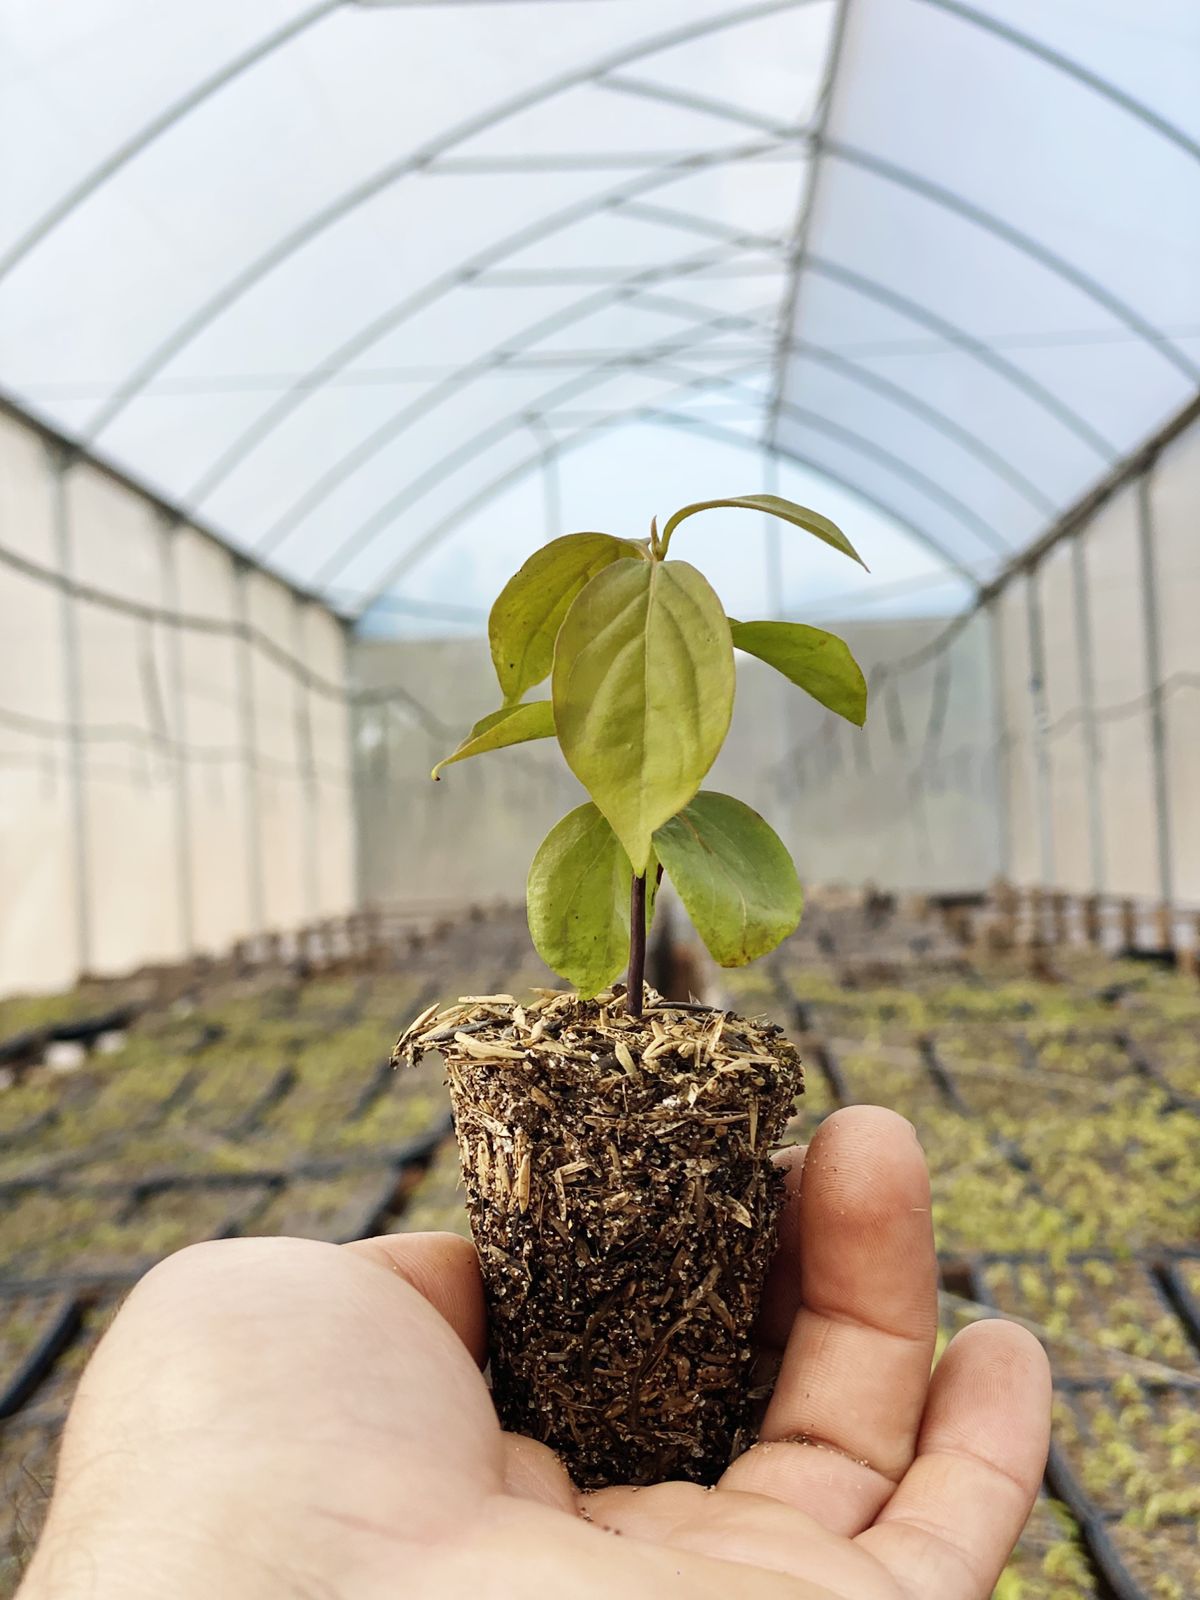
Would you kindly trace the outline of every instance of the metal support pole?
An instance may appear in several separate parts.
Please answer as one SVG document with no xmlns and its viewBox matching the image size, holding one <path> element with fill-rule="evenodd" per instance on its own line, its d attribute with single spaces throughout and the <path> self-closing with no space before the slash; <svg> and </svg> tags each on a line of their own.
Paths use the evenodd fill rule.
<svg viewBox="0 0 1200 1600">
<path fill-rule="evenodd" d="M 178 929 L 181 952 L 185 959 L 192 958 L 196 951 L 193 875 L 190 779 L 187 754 L 188 729 L 182 629 L 168 625 L 165 630 L 165 645 L 174 763 L 174 811 Z M 180 528 L 179 518 L 163 516 L 160 532 L 161 581 L 164 606 L 175 612 L 181 610 L 177 544 Z"/>
<path fill-rule="evenodd" d="M 784 615 L 784 589 L 781 524 L 777 518 L 768 515 L 764 519 L 764 549 L 766 600 L 766 616 L 772 619 L 782 619 Z M 772 451 L 766 457 L 764 477 L 767 494 L 779 495 L 779 459 Z"/>
<path fill-rule="evenodd" d="M 304 887 L 304 918 L 307 923 L 313 924 L 320 915 L 318 783 L 314 752 L 310 692 L 308 685 L 297 672 L 294 677 L 296 729 L 296 744 L 300 774 L 302 811 L 302 871 Z M 306 662 L 305 622 L 307 603 L 298 597 L 293 597 L 293 652 L 299 661 Z"/>
<path fill-rule="evenodd" d="M 1169 906 L 1173 899 L 1173 870 L 1166 719 L 1163 691 L 1162 644 L 1155 551 L 1150 471 L 1145 471 L 1137 481 L 1137 514 L 1146 674 L 1150 696 L 1150 731 L 1156 829 L 1158 892 L 1161 905 Z"/>
<path fill-rule="evenodd" d="M 764 617 L 779 621 L 785 617 L 781 527 L 778 518 L 764 515 L 764 574 L 765 596 Z M 782 771 L 786 764 L 793 739 L 795 707 L 789 684 L 773 671 L 769 676 L 767 691 L 776 729 L 775 759 Z M 768 451 L 765 458 L 763 479 L 766 494 L 779 494 L 779 456 L 773 451 Z M 790 822 L 797 844 L 801 833 L 799 795 L 793 783 L 789 797 Z"/>
<path fill-rule="evenodd" d="M 1106 880 L 1104 824 L 1101 785 L 1101 748 L 1095 709 L 1094 653 L 1085 546 L 1082 532 L 1077 532 L 1071 540 L 1073 600 L 1084 748 L 1084 769 L 1087 799 L 1091 886 L 1094 895 L 1104 894 Z"/>
<path fill-rule="evenodd" d="M 242 753 L 247 885 L 248 933 L 256 935 L 265 932 L 265 892 L 262 855 L 261 800 L 258 779 L 257 721 L 254 694 L 252 650 L 249 637 L 248 582 L 251 568 L 234 556 L 233 587 L 235 618 L 240 630 L 234 641 L 235 663 Z"/>
<path fill-rule="evenodd" d="M 67 765 L 72 835 L 71 844 L 75 909 L 76 975 L 85 976 L 93 967 L 94 943 L 90 873 L 91 856 L 87 802 L 87 755 L 83 711 L 82 676 L 77 597 L 64 586 L 60 598 L 60 627 L 65 721 L 68 725 Z M 55 557 L 60 574 L 68 581 L 75 575 L 68 481 L 73 455 L 57 447 L 48 448 L 52 487 Z"/>
<path fill-rule="evenodd" d="M 541 454 L 541 476 L 543 499 L 544 538 L 547 542 L 560 536 L 564 531 L 562 524 L 563 520 L 559 450 L 555 435 L 541 418 L 535 417 L 529 420 L 529 429 L 537 441 Z"/>
<path fill-rule="evenodd" d="M 369 767 L 363 732 L 366 717 L 375 716 L 382 723 L 384 710 L 364 711 L 357 702 L 362 688 L 356 653 L 353 624 L 343 622 L 344 676 L 348 688 L 345 705 L 347 753 L 351 785 L 351 825 L 353 909 L 364 914 L 369 905 L 367 878 Z"/>
<path fill-rule="evenodd" d="M 1025 582 L 1030 659 L 1029 668 L 1029 683 L 1032 705 L 1035 772 L 1040 854 L 1040 874 L 1042 887 L 1052 886 L 1055 876 L 1051 762 L 1047 739 L 1048 717 L 1043 626 L 1038 570 L 1035 566 L 1027 573 Z"/>
<path fill-rule="evenodd" d="M 1010 879 L 1012 867 L 1010 786 L 1011 782 L 1011 765 L 1009 755 L 1009 734 L 1005 690 L 1003 636 L 998 600 L 993 599 L 986 606 L 992 680 L 992 706 L 995 756 L 994 765 L 996 802 L 997 868 L 1000 878 L 1007 883 Z"/>
</svg>

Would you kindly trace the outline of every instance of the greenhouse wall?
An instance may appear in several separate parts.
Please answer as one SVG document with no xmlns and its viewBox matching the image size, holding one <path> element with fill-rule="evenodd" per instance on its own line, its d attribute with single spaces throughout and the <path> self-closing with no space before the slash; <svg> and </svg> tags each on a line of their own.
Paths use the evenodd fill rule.
<svg viewBox="0 0 1200 1600">
<path fill-rule="evenodd" d="M 987 620 L 980 615 L 965 625 L 941 620 L 829 624 L 849 640 L 871 681 L 873 711 L 861 732 L 831 716 L 763 664 L 740 655 L 736 706 L 730 737 L 705 785 L 735 794 L 763 813 L 790 844 L 805 882 L 875 883 L 887 888 L 955 891 L 976 889 L 994 878 L 999 866 L 995 729 Z M 356 650 L 356 673 L 363 695 L 359 718 L 361 858 L 367 899 L 448 904 L 522 896 L 529 863 L 539 842 L 559 816 L 586 798 L 552 744 L 529 744 L 449 767 L 435 787 L 428 771 L 496 701 L 496 689 L 485 639 L 433 641 L 361 641 Z M 394 685 L 408 686 L 407 698 L 391 692 Z"/>
<path fill-rule="evenodd" d="M 7 411 L 0 415 L 0 823 L 0 993 L 61 987 L 85 973 L 104 975 L 227 949 L 237 939 L 268 930 L 284 931 L 350 909 L 353 897 L 352 804 L 344 626 L 327 608 L 254 568 L 212 536 L 175 516 L 149 493 L 76 454 L 36 425 Z"/>
<path fill-rule="evenodd" d="M 1193 410 L 1063 534 L 995 596 L 988 607 L 997 637 L 1003 748 L 1005 837 L 1009 870 L 1016 883 L 1144 899 L 1188 909 L 1200 908 L 1200 831 L 1195 820 L 1200 778 L 1200 554 L 1196 513 L 1200 497 L 1200 423 Z"/>
</svg>

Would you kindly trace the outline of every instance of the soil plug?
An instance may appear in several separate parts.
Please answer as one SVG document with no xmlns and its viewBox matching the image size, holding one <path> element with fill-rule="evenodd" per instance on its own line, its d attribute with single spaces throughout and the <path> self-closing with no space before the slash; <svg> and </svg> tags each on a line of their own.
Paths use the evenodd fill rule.
<svg viewBox="0 0 1200 1600">
<path fill-rule="evenodd" d="M 764 819 L 737 798 L 700 788 L 728 733 L 734 703 L 734 647 L 763 659 L 832 712 L 861 727 L 866 715 L 867 683 L 844 642 L 823 630 L 785 621 L 734 622 L 697 568 L 667 555 L 675 530 L 695 512 L 726 506 L 777 516 L 860 561 L 848 538 L 828 518 L 775 496 L 761 494 L 686 505 L 643 542 L 593 532 L 563 536 L 536 552 L 504 588 L 489 616 L 490 647 L 503 699 L 435 769 L 514 744 L 551 737 L 591 798 L 557 823 L 537 850 L 526 885 L 530 931 L 539 956 L 575 988 L 520 1004 L 508 996 L 474 997 L 416 1020 L 395 1051 L 410 1063 L 433 1047 L 445 1056 L 469 1211 L 487 1296 L 493 1394 L 502 1425 L 555 1447 L 580 1488 L 681 1478 L 710 1484 L 752 1439 L 752 1333 L 773 1248 L 783 1184 L 771 1157 L 803 1085 L 800 1059 L 779 1028 L 708 1009 L 670 1005 L 645 985 L 645 953 L 657 890 L 665 872 L 715 961 L 736 968 L 770 952 L 799 925 L 804 899 L 790 852 Z M 524 698 L 549 677 L 550 698 Z"/>
</svg>

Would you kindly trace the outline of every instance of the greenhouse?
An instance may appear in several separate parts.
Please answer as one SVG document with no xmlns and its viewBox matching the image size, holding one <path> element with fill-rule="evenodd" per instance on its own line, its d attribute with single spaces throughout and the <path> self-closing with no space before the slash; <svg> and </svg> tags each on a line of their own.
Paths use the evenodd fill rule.
<svg viewBox="0 0 1200 1600">
<path fill-rule="evenodd" d="M 581 1488 L 704 1475 L 662 1465 L 697 1416 L 682 1459 L 771 1449 L 772 1409 L 712 1443 L 713 1352 L 760 1340 L 758 1289 L 738 1309 L 732 1285 L 769 1272 L 779 1201 L 759 1148 L 834 1139 L 860 1107 L 883 1106 L 914 1123 L 930 1169 L 938 1356 L 958 1330 L 1023 1325 L 1050 1357 L 1054 1434 L 1033 1513 L 973 1589 L 895 1572 L 895 1596 L 996 1600 L 1187 1600 L 1200 1593 L 1200 536 L 1200 10 L 1171 0 L 215 0 L 189 8 L 132 0 L 0 0 L 0 115 L 6 149 L 0 277 L 0 1595 L 16 1594 L 44 1522 L 62 1425 L 83 1368 L 128 1291 L 154 1263 L 202 1239 L 473 1236 L 483 1261 L 492 1390 L 504 1427 L 554 1447 Z M 506 1346 L 518 1258 L 521 1308 L 549 1327 L 588 1266 L 665 1249 L 687 1193 L 714 1228 L 700 1281 L 678 1239 L 646 1277 L 584 1285 L 583 1356 Z M 654 1472 L 607 1472 L 587 1424 L 648 1430 L 660 1406 Z M 638 1175 L 656 1117 L 708 1097 L 659 1165 Z M 748 1185 L 713 1205 L 675 1180 L 736 1159 Z M 867 1598 L 798 1571 L 795 1587 L 743 1592 Z M 587 1096 L 606 1143 L 554 1120 Z M 521 1061 L 535 1105 L 493 1099 Z M 749 1109 L 728 1089 L 724 1074 L 757 1073 Z M 805 1093 L 779 1076 L 799 1052 Z"/>
</svg>

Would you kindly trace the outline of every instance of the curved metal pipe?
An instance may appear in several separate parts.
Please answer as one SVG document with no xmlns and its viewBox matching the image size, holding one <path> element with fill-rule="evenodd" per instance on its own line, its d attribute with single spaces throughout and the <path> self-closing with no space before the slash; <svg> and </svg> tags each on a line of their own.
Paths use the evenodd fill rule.
<svg viewBox="0 0 1200 1600">
<path fill-rule="evenodd" d="M 811 257 L 808 269 L 827 275 L 866 296 L 897 309 L 957 347 L 965 349 L 1039 403 L 1094 448 L 1105 463 L 1116 459 L 1116 451 L 1019 369 L 953 325 L 887 289 L 820 258 Z M 503 418 L 475 436 L 435 468 L 427 471 L 384 505 L 345 539 L 316 576 L 315 582 L 328 582 L 352 555 L 365 546 L 408 502 L 414 485 L 422 492 L 436 480 L 435 474 L 446 471 L 446 460 L 457 460 L 464 451 L 479 452 L 511 430 L 511 423 Z M 579 379 L 550 394 L 564 399 L 581 391 Z M 357 451 L 350 470 L 336 469 L 339 482 L 364 464 Z M 609 374 L 612 367 L 611 361 L 595 371 L 600 375 L 591 377 L 593 384 Z M 374 437 L 380 449 L 395 433 L 383 436 L 381 429 Z M 407 426 L 410 407 L 399 415 Z"/>
<path fill-rule="evenodd" d="M 314 392 L 314 388 L 345 369 L 348 364 L 446 294 L 471 282 L 495 263 L 600 212 L 622 208 L 634 195 L 645 193 L 676 180 L 682 173 L 733 160 L 750 159 L 765 147 L 757 144 L 732 153 L 678 160 L 596 196 L 573 204 L 503 237 L 451 271 L 443 274 L 375 317 L 323 359 L 321 363 L 302 374 L 260 417 L 238 436 L 183 497 L 198 505 Z M 620 297 L 618 293 L 601 300 L 596 293 L 577 303 L 596 310 Z M 290 513 L 286 511 L 267 532 L 268 538 L 282 535 Z"/>
<path fill-rule="evenodd" d="M 438 279 L 383 314 L 333 352 L 321 365 L 308 371 L 223 453 L 184 498 L 197 505 L 219 484 L 314 391 L 314 379 L 336 375 L 351 360 L 435 300 L 505 256 L 602 210 L 620 207 L 658 221 L 718 237 L 733 233 L 719 224 L 662 208 L 643 207 L 632 197 L 673 181 L 688 163 L 672 163 L 661 172 L 639 178 L 604 196 L 567 208 L 496 243 L 461 268 Z M 929 198 L 1009 242 L 1095 300 L 1178 369 L 1200 381 L 1200 371 L 1131 309 L 1072 267 L 991 215 L 899 168 L 848 146 L 827 142 L 821 148 L 830 154 Z M 1117 451 L 1046 390 L 1020 374 L 1020 385 L 1028 396 L 1049 407 L 1108 462 L 1117 459 Z M 264 550 L 273 547 L 300 518 L 287 511 L 268 531 Z M 984 346 L 963 333 L 957 345 L 980 360 Z M 1027 497 L 1031 484 L 1008 462 L 1008 477 Z M 989 363 L 1012 382 L 1021 369 L 993 360 Z M 689 101 L 691 96 L 673 91 L 667 97 L 672 103 Z M 637 92 L 657 99 L 656 91 L 639 83 Z M 337 465 L 327 477 L 331 488 L 340 478 Z M 386 432 L 385 442 L 404 429 L 402 423 Z M 1040 496 L 1040 509 L 1055 509 L 1045 496 Z M 586 310 L 598 309 L 601 302 L 589 299 Z M 464 374 L 488 369 L 473 364 Z M 422 415 L 424 406 L 414 406 L 411 415 Z M 781 336 L 778 347 L 782 358 L 786 342 Z M 782 390 L 771 408 L 777 412 Z"/>
<path fill-rule="evenodd" d="M 372 544 L 403 512 L 470 460 L 525 426 L 527 413 L 501 418 L 429 466 L 353 531 L 314 575 L 314 583 L 325 586 L 355 557 Z M 785 402 L 786 412 L 807 426 L 826 433 L 908 482 L 934 504 L 939 504 L 999 555 L 1011 556 L 1012 550 L 989 525 L 970 508 L 924 474 L 862 434 Z M 596 387 L 610 377 L 614 363 L 611 359 L 541 396 L 533 405 L 537 413 Z M 730 380 L 722 374 L 701 381 L 704 389 L 726 386 Z M 711 326 L 714 334 L 721 331 L 722 318 L 714 318 Z"/>
<path fill-rule="evenodd" d="M 155 116 L 76 183 L 30 226 L 0 257 L 0 282 L 52 232 L 121 170 L 178 123 L 230 83 L 348 1 L 344 0 L 321 0 L 318 4 L 264 37 Z"/>
<path fill-rule="evenodd" d="M 563 73 L 460 122 L 412 152 L 393 161 L 337 197 L 240 270 L 161 341 L 122 382 L 81 431 L 81 442 L 90 446 L 169 362 L 225 311 L 277 267 L 340 220 L 405 177 L 431 164 L 438 156 L 557 95 L 642 58 L 707 35 L 808 3 L 812 0 L 759 0 L 752 4 L 683 25 L 619 49 L 588 65 Z"/>
<path fill-rule="evenodd" d="M 261 555 L 276 550 L 313 510 L 411 425 L 427 416 L 434 408 L 457 395 L 483 373 L 502 369 L 515 344 L 510 337 L 470 364 L 447 376 L 389 418 L 330 467 L 278 517 L 255 548 Z M 635 302 L 639 297 L 639 285 L 659 282 L 664 269 L 648 268 L 624 280 L 618 292 L 599 291 L 538 320 L 516 338 L 515 350 L 522 350 L 592 313 L 618 302 Z M 709 250 L 686 263 L 686 271 L 700 271 L 713 261 L 724 259 L 726 251 Z M 598 365 L 610 372 L 618 359 L 614 357 Z M 725 320 L 711 318 L 706 309 L 697 322 Z"/>
<path fill-rule="evenodd" d="M 440 519 L 401 554 L 371 589 L 354 614 L 356 618 L 381 594 L 445 537 L 459 526 L 463 518 L 526 474 L 544 460 L 544 450 L 511 468 L 507 469 Z M 828 472 L 817 462 L 798 453 L 784 451 L 793 459 L 813 470 L 822 472 L 879 509 L 974 587 L 980 587 L 975 574 L 955 555 L 905 517 L 855 484 Z M 557 447 L 560 452 L 583 443 L 600 428 L 652 416 L 660 407 L 642 405 L 629 408 L 585 425 Z M 680 386 L 680 392 L 704 392 L 712 387 L 713 379 L 695 378 Z M 749 448 L 773 450 L 739 434 L 732 435 Z"/>
<path fill-rule="evenodd" d="M 999 38 L 1023 52 L 1033 56 L 1111 102 L 1155 131 L 1200 162 L 1200 145 L 1177 126 L 1138 99 L 1076 61 L 1018 29 L 959 0 L 917 0 Z"/>
</svg>

